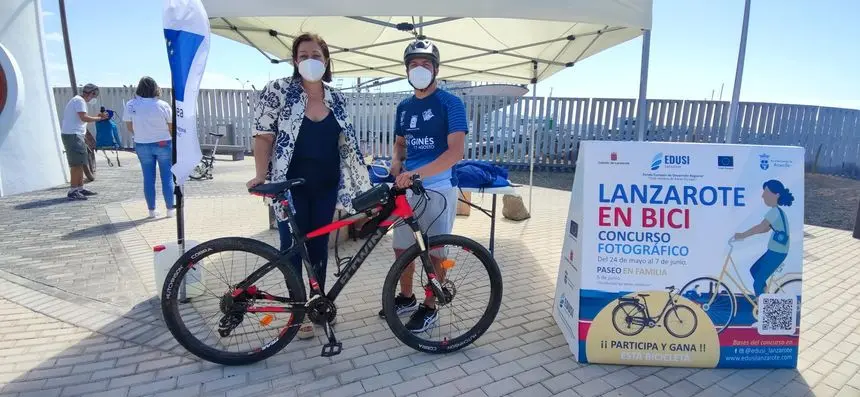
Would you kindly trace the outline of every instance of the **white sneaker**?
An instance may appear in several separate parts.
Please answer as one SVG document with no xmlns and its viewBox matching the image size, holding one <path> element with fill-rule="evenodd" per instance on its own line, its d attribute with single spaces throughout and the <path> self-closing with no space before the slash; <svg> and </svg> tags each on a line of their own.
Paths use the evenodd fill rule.
<svg viewBox="0 0 860 397">
<path fill-rule="evenodd" d="M 168 209 L 166 215 L 169 218 L 171 218 L 175 216 L 175 209 Z"/>
<path fill-rule="evenodd" d="M 314 329 L 315 328 L 313 323 L 306 319 L 304 320 L 299 329 L 298 336 L 299 339 L 308 339 L 313 338 L 315 334 Z"/>
<path fill-rule="evenodd" d="M 149 216 L 147 216 L 151 219 L 157 218 L 160 214 L 157 210 L 150 210 L 149 212 Z"/>
</svg>

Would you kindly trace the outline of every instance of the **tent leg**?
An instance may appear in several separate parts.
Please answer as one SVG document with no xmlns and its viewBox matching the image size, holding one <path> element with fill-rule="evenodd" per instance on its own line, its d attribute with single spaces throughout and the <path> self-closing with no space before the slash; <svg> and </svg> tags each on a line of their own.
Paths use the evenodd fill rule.
<svg viewBox="0 0 860 397">
<path fill-rule="evenodd" d="M 739 109 L 739 97 L 741 86 L 745 57 L 749 19 L 750 4 L 750 0 L 746 0 L 743 19 L 736 73 L 732 97 L 730 105 L 729 116 L 726 134 L 726 143 L 733 143 L 738 128 L 737 121 Z"/>
<path fill-rule="evenodd" d="M 534 164 L 535 136 L 535 131 L 537 127 L 537 122 L 533 118 L 530 130 L 530 137 L 529 144 L 530 148 L 529 152 L 530 156 L 529 177 L 529 197 L 528 212 L 530 216 L 532 215 L 533 181 Z M 537 75 L 537 62 L 533 61 L 534 78 L 533 79 L 532 86 L 533 110 L 536 106 L 536 97 Z M 538 117 L 536 113 L 534 117 Z"/>
<path fill-rule="evenodd" d="M 646 128 L 649 124 L 647 118 L 647 104 L 646 100 L 650 49 L 650 30 L 645 30 L 643 34 L 643 39 L 641 65 L 639 94 L 637 108 L 637 127 L 638 141 L 645 141 Z"/>
</svg>

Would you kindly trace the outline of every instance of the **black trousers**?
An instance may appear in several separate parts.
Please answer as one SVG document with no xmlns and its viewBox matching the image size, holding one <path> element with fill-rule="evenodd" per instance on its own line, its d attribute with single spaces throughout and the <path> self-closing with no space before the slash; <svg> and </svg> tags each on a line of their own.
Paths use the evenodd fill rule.
<svg viewBox="0 0 860 397">
<path fill-rule="evenodd" d="M 298 227 L 300 234 L 305 234 L 332 223 L 337 199 L 337 188 L 324 190 L 303 188 L 305 186 L 299 186 L 291 191 L 292 201 L 291 203 L 295 210 L 294 219 Z M 311 263 L 315 273 L 316 279 L 324 292 L 328 257 L 328 235 L 323 235 L 307 241 L 306 245 Z M 291 248 L 293 241 L 287 221 L 278 221 L 281 248 L 282 253 Z M 292 268 L 300 278 L 303 266 L 300 255 L 297 253 L 291 257 Z"/>
</svg>

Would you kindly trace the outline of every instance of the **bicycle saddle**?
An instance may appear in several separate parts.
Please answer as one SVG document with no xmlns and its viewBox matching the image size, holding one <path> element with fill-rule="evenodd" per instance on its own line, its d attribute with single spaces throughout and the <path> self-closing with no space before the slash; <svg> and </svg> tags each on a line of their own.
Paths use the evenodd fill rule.
<svg viewBox="0 0 860 397">
<path fill-rule="evenodd" d="M 637 294 L 637 296 L 644 298 L 650 296 L 649 294 Z"/>
<path fill-rule="evenodd" d="M 256 186 L 248 189 L 249 193 L 260 196 L 269 197 L 275 197 L 293 187 L 301 185 L 305 183 L 304 178 L 295 178 L 297 179 L 292 179 L 282 182 L 262 184 Z"/>
<path fill-rule="evenodd" d="M 674 285 L 672 286 L 665 287 L 665 289 L 671 291 L 675 289 L 675 286 Z"/>
<path fill-rule="evenodd" d="M 225 134 L 216 132 L 209 132 L 209 135 L 220 138 L 221 137 L 225 136 Z"/>
</svg>

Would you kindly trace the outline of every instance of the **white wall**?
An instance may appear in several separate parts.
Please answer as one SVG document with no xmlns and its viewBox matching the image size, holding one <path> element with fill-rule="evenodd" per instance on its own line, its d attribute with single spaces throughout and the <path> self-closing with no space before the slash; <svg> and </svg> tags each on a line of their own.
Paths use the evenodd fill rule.
<svg viewBox="0 0 860 397">
<path fill-rule="evenodd" d="M 19 117 L 9 126 L 4 124 L 0 133 L 0 197 L 54 187 L 68 182 L 68 171 L 59 135 L 59 124 L 54 105 L 53 92 L 47 81 L 46 54 L 41 15 L 41 0 L 0 0 L 0 41 L 16 60 L 22 74 L 24 99 Z"/>
</svg>

